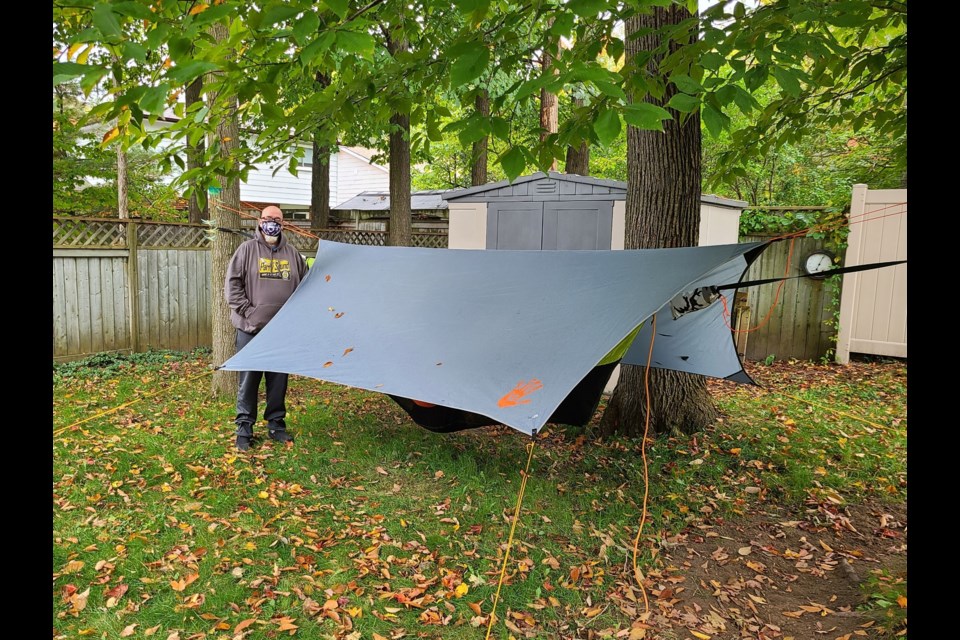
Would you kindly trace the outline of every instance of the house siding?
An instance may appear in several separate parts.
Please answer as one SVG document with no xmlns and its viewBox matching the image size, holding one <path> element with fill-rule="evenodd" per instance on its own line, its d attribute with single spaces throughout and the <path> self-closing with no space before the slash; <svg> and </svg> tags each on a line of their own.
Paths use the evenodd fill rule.
<svg viewBox="0 0 960 640">
<path fill-rule="evenodd" d="M 336 187 L 336 202 L 331 201 L 332 206 L 342 203 L 364 191 L 389 191 L 389 173 L 345 151 L 341 151 L 338 155 L 338 160 L 336 181 L 331 181 Z"/>
<path fill-rule="evenodd" d="M 309 207 L 311 200 L 312 167 L 306 166 L 299 167 L 297 176 L 292 175 L 287 168 L 288 159 L 268 163 L 258 164 L 248 175 L 246 182 L 240 182 L 240 199 L 247 201 L 276 203 L 280 205 L 299 205 Z M 337 185 L 337 172 L 343 153 L 331 155 L 331 185 Z M 331 189 L 330 205 L 334 206 L 339 201 L 339 189 Z"/>
</svg>

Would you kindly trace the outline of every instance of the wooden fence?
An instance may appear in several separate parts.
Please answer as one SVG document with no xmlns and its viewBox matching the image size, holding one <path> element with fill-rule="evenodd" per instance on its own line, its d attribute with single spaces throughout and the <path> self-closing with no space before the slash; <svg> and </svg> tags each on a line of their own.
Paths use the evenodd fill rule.
<svg viewBox="0 0 960 640">
<path fill-rule="evenodd" d="M 800 360 L 815 360 L 825 355 L 835 344 L 836 331 L 829 322 L 833 317 L 834 302 L 830 284 L 823 280 L 802 277 L 785 280 L 781 286 L 775 283 L 746 288 L 746 312 L 743 308 L 737 309 L 739 318 L 737 340 L 742 355 L 751 360 L 763 360 L 771 356 L 779 360 L 793 358 Z M 802 264 L 805 257 L 815 250 L 824 247 L 822 240 L 811 238 L 799 238 L 793 241 L 792 252 L 790 240 L 779 241 L 767 248 L 751 266 L 743 280 L 752 280 L 802 275 Z M 743 242 L 766 240 L 772 236 L 753 235 L 742 238 Z"/>
<path fill-rule="evenodd" d="M 53 223 L 53 345 L 55 361 L 68 361 L 103 352 L 138 352 L 156 349 L 185 351 L 212 344 L 210 228 L 205 225 L 169 224 L 152 221 L 55 217 Z M 356 244 L 383 245 L 387 232 L 325 229 L 318 234 L 325 239 Z M 301 234 L 290 232 L 287 239 L 305 256 L 315 256 L 318 240 L 311 230 Z M 442 233 L 414 233 L 414 246 L 445 248 L 447 235 Z M 219 285 L 213 295 L 221 296 Z"/>
</svg>

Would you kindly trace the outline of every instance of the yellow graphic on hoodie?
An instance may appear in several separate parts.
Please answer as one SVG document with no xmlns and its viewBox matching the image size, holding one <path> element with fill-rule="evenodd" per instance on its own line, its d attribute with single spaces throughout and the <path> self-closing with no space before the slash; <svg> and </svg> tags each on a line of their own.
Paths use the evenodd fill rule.
<svg viewBox="0 0 960 640">
<path fill-rule="evenodd" d="M 260 257 L 258 270 L 260 279 L 277 279 L 290 280 L 291 270 L 289 260 L 285 259 L 276 259 Z"/>
</svg>

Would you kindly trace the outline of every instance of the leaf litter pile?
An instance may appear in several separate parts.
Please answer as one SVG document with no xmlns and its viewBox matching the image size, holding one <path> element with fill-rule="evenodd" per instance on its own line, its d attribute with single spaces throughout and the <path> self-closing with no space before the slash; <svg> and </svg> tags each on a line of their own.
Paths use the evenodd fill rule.
<svg viewBox="0 0 960 640">
<path fill-rule="evenodd" d="M 291 376 L 287 426 L 297 439 L 293 447 L 270 441 L 261 424 L 250 452 L 235 452 L 232 399 L 211 399 L 208 375 L 183 385 L 209 368 L 209 355 L 194 353 L 108 367 L 75 367 L 54 378 L 54 453 L 53 638 L 255 639 L 289 637 L 351 639 L 484 638 L 530 439 L 504 426 L 441 435 L 417 427 L 387 397 Z M 493 626 L 495 638 L 840 639 L 906 636 L 906 364 L 880 360 L 841 366 L 806 363 L 747 364 L 762 389 L 709 382 L 723 417 L 698 435 L 648 439 L 650 491 L 648 520 L 638 547 L 644 590 L 635 581 L 631 562 L 644 494 L 640 439 L 595 439 L 593 430 L 549 426 L 538 441 Z M 143 395 L 166 389 L 148 399 L 71 427 Z"/>
</svg>

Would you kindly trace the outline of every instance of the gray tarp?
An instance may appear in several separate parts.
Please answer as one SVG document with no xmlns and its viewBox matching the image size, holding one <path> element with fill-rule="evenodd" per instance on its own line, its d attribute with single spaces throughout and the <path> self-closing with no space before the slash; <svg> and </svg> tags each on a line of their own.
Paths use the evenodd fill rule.
<svg viewBox="0 0 960 640">
<path fill-rule="evenodd" d="M 655 366 L 714 376 L 746 380 L 719 302 L 674 320 L 668 307 L 672 298 L 699 286 L 738 283 L 748 264 L 744 256 L 764 243 L 626 251 L 492 251 L 360 246 L 321 241 L 316 261 L 300 287 L 263 331 L 223 365 L 224 369 L 286 372 L 481 414 L 529 434 L 539 430 L 579 381 L 632 330 L 659 311 L 654 356 Z M 623 362 L 646 364 L 649 334 L 645 326 Z"/>
</svg>

